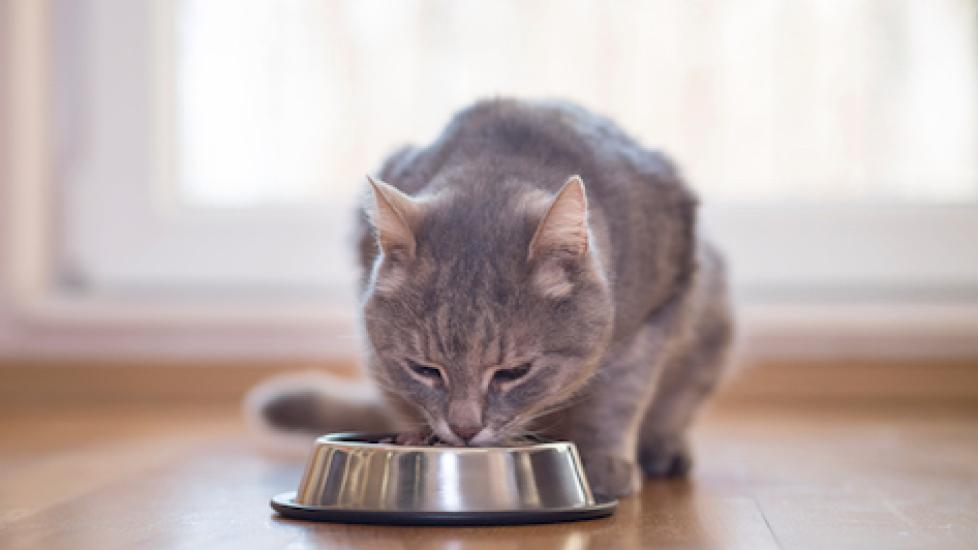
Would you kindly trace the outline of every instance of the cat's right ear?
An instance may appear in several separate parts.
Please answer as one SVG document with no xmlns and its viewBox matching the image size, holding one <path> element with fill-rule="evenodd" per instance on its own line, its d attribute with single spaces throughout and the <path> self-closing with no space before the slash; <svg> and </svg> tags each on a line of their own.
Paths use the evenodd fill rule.
<svg viewBox="0 0 978 550">
<path fill-rule="evenodd" d="M 412 198 L 389 184 L 375 179 L 368 175 L 367 178 L 372 188 L 373 196 L 373 204 L 367 210 L 368 218 L 373 228 L 379 245 L 385 256 L 394 259 L 410 259 L 414 257 L 416 246 L 414 230 L 420 215 L 420 208 Z"/>
</svg>

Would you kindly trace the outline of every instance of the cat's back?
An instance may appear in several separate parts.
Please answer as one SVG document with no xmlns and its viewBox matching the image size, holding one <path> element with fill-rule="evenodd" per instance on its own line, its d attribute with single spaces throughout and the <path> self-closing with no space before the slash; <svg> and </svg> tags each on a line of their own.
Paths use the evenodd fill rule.
<svg viewBox="0 0 978 550">
<path fill-rule="evenodd" d="M 614 285 L 617 330 L 627 334 L 682 284 L 693 267 L 694 233 L 696 198 L 684 183 L 673 164 L 663 154 L 644 147 L 608 119 L 567 101 L 538 101 L 495 99 L 478 102 L 457 113 L 435 141 L 426 147 L 405 147 L 388 158 L 378 176 L 411 195 L 438 191 L 440 187 L 456 187 L 455 192 L 463 191 L 474 214 L 499 204 L 500 182 L 518 180 L 528 187 L 554 192 L 573 174 L 580 175 L 586 183 L 593 231 L 605 246 L 604 252 Z M 364 222 L 361 243 L 361 257 L 365 278 L 375 255 L 375 246 Z"/>
<path fill-rule="evenodd" d="M 581 174 L 588 185 L 589 193 L 606 196 L 611 192 L 628 195 L 642 194 L 643 188 L 663 183 L 678 183 L 678 176 L 674 166 L 664 154 L 643 147 L 619 128 L 614 122 L 568 101 L 556 100 L 537 100 L 493 99 L 478 102 L 456 113 L 439 137 L 427 147 L 405 147 L 393 155 L 385 164 L 380 175 L 394 185 L 410 193 L 420 192 L 437 180 L 438 173 L 465 167 L 480 175 L 482 180 L 517 175 L 545 189 L 556 190 L 570 174 Z M 473 181 L 471 185 L 485 185 L 485 181 Z"/>
<path fill-rule="evenodd" d="M 446 158 L 464 164 L 475 158 L 489 158 L 493 170 L 513 170 L 545 190 L 554 191 L 572 174 L 581 175 L 586 184 L 592 225 L 599 241 L 608 248 L 604 251 L 613 278 L 619 330 L 627 333 L 685 282 L 694 266 L 696 197 L 684 182 L 675 166 L 664 154 L 643 146 L 609 119 L 567 101 L 494 100 L 478 103 L 459 113 L 445 132 Z"/>
</svg>

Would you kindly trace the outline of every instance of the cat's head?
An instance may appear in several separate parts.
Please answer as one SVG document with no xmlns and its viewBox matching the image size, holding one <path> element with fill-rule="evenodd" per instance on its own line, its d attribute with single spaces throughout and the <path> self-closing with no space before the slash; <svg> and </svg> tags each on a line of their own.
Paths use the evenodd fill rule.
<svg viewBox="0 0 978 550">
<path fill-rule="evenodd" d="M 523 434 L 532 420 L 567 401 L 592 375 L 609 341 L 613 319 L 612 293 L 589 227 L 587 202 L 583 180 L 574 175 L 554 196 L 525 185 L 500 185 L 491 193 L 475 195 L 449 189 L 428 197 L 410 197 L 388 184 L 371 180 L 374 198 L 367 211 L 380 249 L 366 291 L 363 312 L 372 372 L 384 390 L 418 409 L 427 424 L 443 440 L 452 444 L 491 445 Z"/>
</svg>

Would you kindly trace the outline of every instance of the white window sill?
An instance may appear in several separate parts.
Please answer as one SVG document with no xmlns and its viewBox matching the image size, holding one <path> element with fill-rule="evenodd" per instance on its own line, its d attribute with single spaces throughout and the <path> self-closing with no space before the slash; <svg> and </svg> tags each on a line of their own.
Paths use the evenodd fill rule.
<svg viewBox="0 0 978 550">
<path fill-rule="evenodd" d="M 10 356 L 131 357 L 213 358 L 354 359 L 360 351 L 355 305 L 313 301 L 288 300 L 210 303 L 172 301 L 54 298 L 23 304 L 5 319 L 0 319 L 0 353 Z M 738 304 L 738 330 L 741 356 L 747 360 L 794 358 L 953 358 L 978 356 L 978 301 L 948 302 L 911 302 L 841 301 L 764 303 L 757 301 Z"/>
</svg>

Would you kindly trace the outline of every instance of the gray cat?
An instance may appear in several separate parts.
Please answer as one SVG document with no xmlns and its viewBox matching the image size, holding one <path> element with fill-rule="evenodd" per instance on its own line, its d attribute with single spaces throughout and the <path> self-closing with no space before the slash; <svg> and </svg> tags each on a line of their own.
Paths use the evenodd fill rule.
<svg viewBox="0 0 978 550">
<path fill-rule="evenodd" d="M 273 427 L 319 432 L 360 429 L 399 429 L 403 443 L 427 442 L 432 434 L 448 444 L 482 446 L 507 443 L 529 434 L 576 442 L 595 493 L 611 496 L 629 495 L 641 486 L 641 471 L 650 476 L 684 475 L 691 463 L 686 436 L 693 415 L 719 379 L 731 339 L 731 321 L 722 261 L 717 252 L 696 236 L 696 200 L 666 157 L 640 146 L 610 121 L 569 103 L 495 100 L 478 103 L 457 114 L 436 141 L 427 147 L 406 147 L 390 157 L 372 182 L 372 199 L 363 219 L 360 247 L 367 364 L 383 400 L 344 402 L 324 383 L 267 394 L 257 406 Z"/>
</svg>

